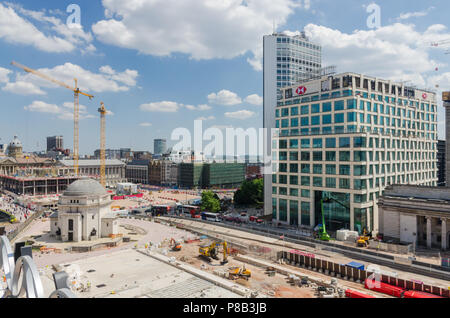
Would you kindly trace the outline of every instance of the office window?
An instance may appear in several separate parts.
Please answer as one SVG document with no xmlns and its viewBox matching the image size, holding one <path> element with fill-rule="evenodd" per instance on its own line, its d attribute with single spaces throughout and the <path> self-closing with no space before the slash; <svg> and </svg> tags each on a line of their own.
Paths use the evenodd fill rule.
<svg viewBox="0 0 450 318">
<path fill-rule="evenodd" d="M 310 152 L 301 152 L 301 161 L 310 161 Z"/>
<path fill-rule="evenodd" d="M 365 148 L 366 146 L 366 138 L 364 137 L 354 137 L 354 148 Z"/>
<path fill-rule="evenodd" d="M 318 152 L 313 152 L 313 161 L 322 161 L 323 159 L 323 155 L 322 151 Z"/>
<path fill-rule="evenodd" d="M 332 122 L 332 116 L 330 115 L 323 115 L 322 118 L 322 122 L 324 125 L 329 124 L 333 123 Z"/>
<path fill-rule="evenodd" d="M 298 118 L 292 118 L 291 121 L 291 127 L 298 127 L 299 125 Z"/>
<path fill-rule="evenodd" d="M 354 161 L 356 162 L 367 161 L 367 156 L 365 151 L 354 151 Z"/>
<path fill-rule="evenodd" d="M 338 101 L 335 101 L 334 103 L 335 111 L 345 110 L 344 109 L 344 101 L 342 100 Z"/>
<path fill-rule="evenodd" d="M 334 138 L 326 138 L 326 148 L 336 148 L 336 139 Z"/>
<path fill-rule="evenodd" d="M 331 112 L 332 108 L 332 103 L 330 102 L 326 102 L 328 103 L 323 103 L 322 106 L 322 111 L 325 112 Z"/>
<path fill-rule="evenodd" d="M 322 165 L 314 164 L 313 167 L 313 174 L 322 174 L 323 168 L 322 170 Z"/>
<path fill-rule="evenodd" d="M 326 187 L 329 188 L 336 188 L 336 178 L 326 178 Z"/>
<path fill-rule="evenodd" d="M 336 152 L 334 151 L 326 151 L 326 161 L 330 161 L 331 162 L 336 161 Z"/>
<path fill-rule="evenodd" d="M 365 176 L 367 174 L 366 171 L 366 166 L 360 165 L 355 165 L 354 168 L 354 176 Z"/>
<path fill-rule="evenodd" d="M 303 106 L 301 106 L 301 113 L 302 115 L 306 115 L 309 114 L 309 106 L 307 105 Z"/>
<path fill-rule="evenodd" d="M 298 176 L 292 176 L 292 175 L 288 178 L 290 178 L 290 184 L 293 185 L 298 185 Z"/>
<path fill-rule="evenodd" d="M 351 112 L 347 113 L 347 122 L 354 122 L 358 121 L 356 119 L 356 113 L 354 112 Z"/>
<path fill-rule="evenodd" d="M 297 173 L 298 171 L 298 164 L 290 164 L 290 172 L 293 173 Z"/>
<path fill-rule="evenodd" d="M 344 117 L 344 113 L 338 113 L 340 114 L 335 114 L 335 117 L 334 122 L 337 123 L 344 123 L 345 118 Z"/>
<path fill-rule="evenodd" d="M 350 173 L 350 165 L 340 165 L 339 170 L 340 168 L 340 175 L 348 175 L 349 177 Z"/>
<path fill-rule="evenodd" d="M 298 107 L 292 107 L 291 110 L 291 116 L 295 116 L 298 115 Z"/>
<path fill-rule="evenodd" d="M 287 149 L 287 140 L 283 139 L 284 140 L 280 140 L 279 143 L 279 148 L 282 149 Z"/>
<path fill-rule="evenodd" d="M 350 161 L 350 151 L 340 151 L 339 154 L 339 160 L 342 161 Z"/>
<path fill-rule="evenodd" d="M 301 185 L 304 186 L 310 186 L 310 177 L 308 176 L 302 176 L 301 179 Z"/>
<path fill-rule="evenodd" d="M 310 148 L 310 139 L 301 139 L 301 148 L 303 149 Z"/>
<path fill-rule="evenodd" d="M 339 144 L 340 148 L 350 148 L 351 144 L 350 146 L 350 137 L 341 137 L 343 138 L 339 138 Z"/>
<path fill-rule="evenodd" d="M 281 127 L 284 128 L 290 127 L 289 126 L 289 119 L 282 119 L 281 123 Z"/>
<path fill-rule="evenodd" d="M 313 139 L 313 148 L 322 148 L 323 144 L 322 145 L 322 140 L 321 138 L 319 139 Z"/>
<path fill-rule="evenodd" d="M 311 125 L 320 125 L 320 116 L 314 116 L 312 117 L 311 118 Z"/>
<path fill-rule="evenodd" d="M 336 165 L 326 165 L 326 174 L 331 175 L 336 175 Z"/>
<path fill-rule="evenodd" d="M 347 101 L 347 109 L 355 109 L 356 107 L 357 101 L 354 99 L 350 99 L 348 100 Z"/>
<path fill-rule="evenodd" d="M 289 157 L 291 161 L 298 161 L 298 152 L 290 152 L 290 153 Z"/>
<path fill-rule="evenodd" d="M 293 149 L 298 149 L 298 139 L 291 139 L 290 142 L 290 148 Z"/>
<path fill-rule="evenodd" d="M 309 126 L 309 117 L 302 117 L 301 120 L 301 126 Z"/>
<path fill-rule="evenodd" d="M 322 177 L 313 177 L 313 186 L 318 187 L 322 187 L 323 185 L 323 181 Z"/>
<path fill-rule="evenodd" d="M 299 196 L 299 192 L 298 189 L 292 188 L 290 188 L 290 196 L 298 197 Z"/>
<path fill-rule="evenodd" d="M 308 190 L 302 189 L 301 192 L 301 197 L 306 198 L 310 198 L 310 190 Z"/>
<path fill-rule="evenodd" d="M 342 189 L 350 189 L 350 179 L 348 179 L 344 178 L 346 179 L 339 179 L 339 188 Z"/>
<path fill-rule="evenodd" d="M 312 114 L 317 113 L 321 112 L 320 111 L 320 104 L 312 104 L 311 107 L 311 112 Z"/>
<path fill-rule="evenodd" d="M 309 174 L 310 172 L 310 164 L 301 164 L 301 173 L 305 173 Z"/>
</svg>

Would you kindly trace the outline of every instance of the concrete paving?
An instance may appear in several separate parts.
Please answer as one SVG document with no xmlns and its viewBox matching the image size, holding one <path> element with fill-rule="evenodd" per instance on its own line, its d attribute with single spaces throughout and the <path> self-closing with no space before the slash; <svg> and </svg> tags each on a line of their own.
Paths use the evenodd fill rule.
<svg viewBox="0 0 450 318">
<path fill-rule="evenodd" d="M 89 292 L 74 291 L 77 297 L 84 298 L 202 298 L 240 298 L 239 294 L 218 286 L 206 280 L 179 269 L 149 256 L 145 255 L 134 249 L 128 249 L 107 254 L 91 257 L 61 265 L 62 269 L 68 272 L 71 277 L 71 282 L 75 282 L 74 287 L 87 286 L 89 281 L 91 287 Z M 46 296 L 54 289 L 52 277 L 53 270 L 49 268 L 41 269 L 41 275 Z"/>
</svg>

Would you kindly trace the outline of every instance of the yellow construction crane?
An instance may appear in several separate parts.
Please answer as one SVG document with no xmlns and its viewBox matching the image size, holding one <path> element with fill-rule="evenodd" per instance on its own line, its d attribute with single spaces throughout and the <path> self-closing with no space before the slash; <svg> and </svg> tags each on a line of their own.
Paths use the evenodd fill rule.
<svg viewBox="0 0 450 318">
<path fill-rule="evenodd" d="M 105 167 L 106 157 L 105 153 L 106 141 L 105 131 L 106 127 L 106 115 L 107 111 L 105 107 L 103 102 L 101 102 L 101 107 L 97 110 L 100 114 L 100 162 L 101 160 L 100 169 L 100 182 L 104 188 L 105 186 L 106 188 L 105 171 Z"/>
<path fill-rule="evenodd" d="M 51 82 L 58 85 L 66 88 L 74 92 L 74 140 L 73 151 L 74 167 L 75 173 L 78 177 L 79 171 L 79 94 L 86 96 L 90 99 L 94 98 L 94 96 L 83 92 L 78 88 L 78 83 L 77 79 L 74 79 L 75 83 L 75 87 L 72 87 L 60 81 L 54 79 L 33 69 L 30 68 L 13 61 L 11 64 L 19 68 L 23 69 L 26 73 L 31 73 Z"/>
</svg>

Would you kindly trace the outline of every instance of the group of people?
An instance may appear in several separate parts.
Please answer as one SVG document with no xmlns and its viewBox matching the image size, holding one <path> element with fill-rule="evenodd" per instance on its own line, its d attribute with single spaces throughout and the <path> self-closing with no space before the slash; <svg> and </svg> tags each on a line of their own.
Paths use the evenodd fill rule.
<svg viewBox="0 0 450 318">
<path fill-rule="evenodd" d="M 28 208 L 24 207 L 21 206 L 16 203 L 14 198 L 8 195 L 4 194 L 0 194 L 0 210 L 6 211 L 7 212 L 14 216 L 17 220 L 17 221 L 21 223 L 26 221 L 34 212 L 34 211 Z"/>
</svg>

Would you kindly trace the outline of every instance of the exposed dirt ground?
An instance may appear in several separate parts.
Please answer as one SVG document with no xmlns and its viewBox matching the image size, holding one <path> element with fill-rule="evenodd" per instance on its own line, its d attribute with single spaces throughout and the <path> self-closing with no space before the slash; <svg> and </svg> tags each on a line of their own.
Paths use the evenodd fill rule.
<svg viewBox="0 0 450 318">
<path fill-rule="evenodd" d="M 232 256 L 228 256 L 228 263 L 224 265 L 219 264 L 222 259 L 222 253 L 219 253 L 219 260 L 214 260 L 210 263 L 199 257 L 199 246 L 212 243 L 210 239 L 204 239 L 199 242 L 189 243 L 184 243 L 180 252 L 169 251 L 168 257 L 176 257 L 177 260 L 185 262 L 195 267 L 203 270 L 212 273 L 216 270 L 227 271 L 232 267 L 242 267 L 244 264 L 246 268 L 251 271 L 251 277 L 248 281 L 244 279 L 237 279 L 236 283 L 256 291 L 261 294 L 264 294 L 270 297 L 288 298 L 315 298 L 313 288 L 291 286 L 287 280 L 287 276 L 276 273 L 274 277 L 270 277 L 265 273 L 265 269 L 237 261 Z M 222 252 L 222 246 L 218 249 Z"/>
</svg>

